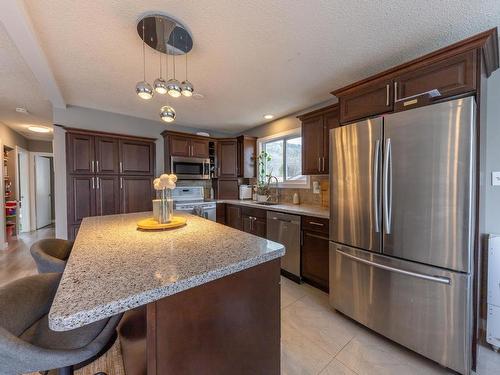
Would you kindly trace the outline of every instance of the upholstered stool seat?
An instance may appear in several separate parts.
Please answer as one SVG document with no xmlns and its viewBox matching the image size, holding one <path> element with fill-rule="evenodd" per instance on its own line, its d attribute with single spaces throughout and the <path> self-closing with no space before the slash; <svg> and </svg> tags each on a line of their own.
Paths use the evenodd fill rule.
<svg viewBox="0 0 500 375">
<path fill-rule="evenodd" d="M 94 358 L 107 348 L 112 338 L 116 336 L 116 327 L 122 315 L 92 323 L 74 330 L 60 332 L 52 331 L 48 326 L 48 314 L 60 280 L 61 274 L 53 273 L 45 273 L 17 280 L 0 288 L 0 374 L 15 374 L 56 369 L 60 369 L 60 374 L 72 374 L 73 367 Z"/>
<path fill-rule="evenodd" d="M 39 273 L 63 272 L 66 265 L 66 262 L 69 256 L 74 242 L 61 239 L 43 239 L 34 243 L 31 247 L 30 251 L 35 261 Z"/>
</svg>

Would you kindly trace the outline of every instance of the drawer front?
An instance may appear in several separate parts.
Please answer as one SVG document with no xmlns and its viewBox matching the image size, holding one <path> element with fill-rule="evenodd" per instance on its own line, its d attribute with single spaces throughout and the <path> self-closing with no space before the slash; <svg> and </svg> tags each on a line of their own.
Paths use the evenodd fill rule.
<svg viewBox="0 0 500 375">
<path fill-rule="evenodd" d="M 302 226 L 303 230 L 309 230 L 324 233 L 322 234 L 328 235 L 329 233 L 329 220 L 324 218 L 320 218 L 309 216 L 303 216 L 302 219 Z"/>
<path fill-rule="evenodd" d="M 476 51 L 472 50 L 452 57 L 444 60 L 429 64 L 397 77 L 394 82 L 395 100 L 395 110 L 405 110 L 429 104 L 436 100 L 471 92 L 476 90 Z M 432 90 L 438 90 L 439 94 L 435 93 L 434 96 L 426 94 Z"/>
<path fill-rule="evenodd" d="M 256 208 L 242 206 L 241 211 L 242 209 L 242 214 L 258 218 L 266 219 L 267 216 L 266 211 L 267 210 Z"/>
</svg>

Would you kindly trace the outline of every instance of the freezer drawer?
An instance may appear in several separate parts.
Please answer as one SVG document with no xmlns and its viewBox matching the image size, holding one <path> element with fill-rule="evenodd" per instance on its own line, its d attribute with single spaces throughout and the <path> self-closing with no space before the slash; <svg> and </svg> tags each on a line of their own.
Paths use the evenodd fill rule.
<svg viewBox="0 0 500 375">
<path fill-rule="evenodd" d="M 469 274 L 453 272 L 371 253 L 330 242 L 330 302 L 334 308 L 379 333 L 447 367 L 464 374 L 469 374 L 470 364 L 471 328 L 470 304 L 471 298 L 470 287 L 471 279 Z"/>
</svg>

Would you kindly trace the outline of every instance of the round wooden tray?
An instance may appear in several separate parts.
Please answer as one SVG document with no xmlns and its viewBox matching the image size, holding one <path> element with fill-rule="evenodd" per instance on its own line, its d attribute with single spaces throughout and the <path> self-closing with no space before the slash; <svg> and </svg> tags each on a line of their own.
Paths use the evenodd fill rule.
<svg viewBox="0 0 500 375">
<path fill-rule="evenodd" d="M 141 220 L 137 222 L 137 227 L 142 230 L 156 230 L 171 229 L 180 227 L 186 225 L 187 221 L 186 217 L 173 216 L 170 222 L 162 224 L 158 223 L 154 218 L 149 218 Z"/>
</svg>

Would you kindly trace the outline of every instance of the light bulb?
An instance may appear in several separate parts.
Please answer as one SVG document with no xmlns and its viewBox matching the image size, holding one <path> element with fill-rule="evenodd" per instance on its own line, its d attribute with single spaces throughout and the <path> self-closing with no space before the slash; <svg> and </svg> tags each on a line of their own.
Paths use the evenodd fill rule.
<svg viewBox="0 0 500 375">
<path fill-rule="evenodd" d="M 175 79 L 171 79 L 167 81 L 167 86 L 168 94 L 173 97 L 176 98 L 181 96 L 181 89 L 179 81 Z"/>
<path fill-rule="evenodd" d="M 136 84 L 136 92 L 139 97 L 143 99 L 148 100 L 152 98 L 154 94 L 154 92 L 151 86 L 145 81 L 141 81 Z"/>
<path fill-rule="evenodd" d="M 166 105 L 162 107 L 160 111 L 160 116 L 162 120 L 168 123 L 170 123 L 174 121 L 176 117 L 176 113 L 174 109 L 170 106 L 168 105 Z"/>
<path fill-rule="evenodd" d="M 165 81 L 161 78 L 157 78 L 154 82 L 153 86 L 155 91 L 159 94 L 163 95 L 167 93 L 167 86 Z"/>
<path fill-rule="evenodd" d="M 187 97 L 191 97 L 193 94 L 194 88 L 192 84 L 192 83 L 187 80 L 181 83 L 181 92 L 183 96 Z"/>
</svg>

